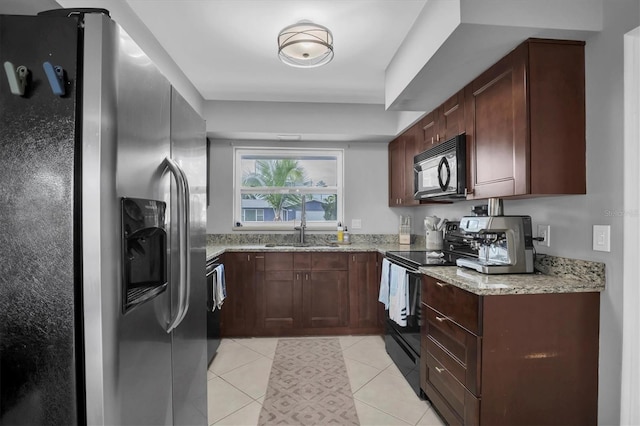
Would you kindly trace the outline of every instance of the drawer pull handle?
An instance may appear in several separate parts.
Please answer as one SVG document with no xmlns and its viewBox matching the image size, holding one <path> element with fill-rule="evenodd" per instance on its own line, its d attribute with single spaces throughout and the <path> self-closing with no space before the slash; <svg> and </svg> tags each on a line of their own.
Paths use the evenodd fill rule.
<svg viewBox="0 0 640 426">
<path fill-rule="evenodd" d="M 448 284 L 445 283 L 441 283 L 443 282 L 436 281 L 436 285 L 440 287 L 444 287 Z"/>
<path fill-rule="evenodd" d="M 442 317 L 436 316 L 435 319 L 440 322 L 443 322 L 447 320 L 447 318 L 446 317 Z"/>
<path fill-rule="evenodd" d="M 443 368 L 438 367 L 436 366 L 435 368 L 437 372 L 441 374 L 442 373 L 446 370 Z"/>
</svg>

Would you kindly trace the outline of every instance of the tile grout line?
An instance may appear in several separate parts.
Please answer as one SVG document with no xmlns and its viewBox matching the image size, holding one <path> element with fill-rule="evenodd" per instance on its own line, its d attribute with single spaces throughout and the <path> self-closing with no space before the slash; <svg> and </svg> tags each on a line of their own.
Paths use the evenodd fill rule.
<svg viewBox="0 0 640 426">
<path fill-rule="evenodd" d="M 366 402 L 359 399 L 354 396 L 354 400 L 355 399 L 359 402 L 378 411 L 396 419 L 401 422 L 405 425 L 411 426 L 411 423 L 409 423 L 403 420 L 392 414 L 378 408 Z M 418 421 L 419 422 L 424 416 L 423 414 Z"/>
<path fill-rule="evenodd" d="M 368 384 L 381 374 L 385 370 L 379 370 L 378 368 L 379 371 L 370 379 L 363 384 L 356 390 L 352 390 L 352 394 L 353 394 L 355 399 L 355 393 L 360 390 L 365 386 Z M 377 367 L 372 367 L 367 364 L 363 363 L 360 362 L 362 364 L 372 368 L 376 368 Z M 349 379 L 352 379 L 349 375 L 349 371 L 347 368 L 347 374 Z M 352 361 L 359 362 L 358 360 L 349 359 Z"/>
<path fill-rule="evenodd" d="M 212 426 L 221 422 L 225 419 L 233 415 L 246 408 L 254 402 L 258 403 L 262 410 L 263 403 L 259 402 L 259 398 L 266 398 L 266 393 L 256 398 L 254 398 L 222 377 L 222 374 L 227 374 L 247 365 L 257 361 L 263 357 L 273 362 L 275 357 L 275 353 L 272 354 L 273 358 L 259 352 L 234 340 L 233 342 L 259 355 L 260 358 L 245 363 L 221 374 L 210 372 L 215 376 L 210 379 L 219 378 L 225 383 L 232 387 L 251 400 L 247 403 L 215 422 L 209 425 Z M 340 352 L 343 358 L 343 362 L 347 359 L 377 370 L 377 373 L 356 389 L 351 389 L 352 398 L 357 401 L 384 414 L 396 419 L 406 425 L 412 425 L 393 414 L 372 405 L 358 398 L 355 394 L 361 390 L 388 369 L 389 365 L 381 369 L 380 368 L 350 357 L 345 357 L 344 352 L 356 345 L 364 340 L 366 336 L 364 336 L 347 347 L 341 347 Z M 414 425 L 417 425 L 434 408 L 427 402 L 427 409 L 420 417 Z M 351 383 L 351 376 L 348 369 L 346 371 L 349 380 Z M 338 336 L 322 336 L 323 338 L 330 337 L 340 337 Z M 386 374 L 396 376 L 390 372 L 386 372 Z M 276 340 L 276 348 L 278 342 Z"/>
<path fill-rule="evenodd" d="M 258 359 L 256 359 L 244 363 L 235 367 L 230 370 L 226 371 L 222 373 L 216 373 L 212 371 L 211 372 L 217 376 L 220 377 L 225 374 L 229 373 L 237 369 L 256 361 Z M 251 349 L 244 346 L 242 346 L 246 349 L 248 349 L 260 356 L 261 358 L 265 358 L 273 360 L 274 359 L 264 355 L 263 355 L 256 351 Z"/>
</svg>

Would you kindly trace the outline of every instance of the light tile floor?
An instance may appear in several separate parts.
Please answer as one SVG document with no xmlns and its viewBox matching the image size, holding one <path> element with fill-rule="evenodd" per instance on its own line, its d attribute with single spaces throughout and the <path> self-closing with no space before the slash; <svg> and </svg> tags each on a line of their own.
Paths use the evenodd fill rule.
<svg viewBox="0 0 640 426">
<path fill-rule="evenodd" d="M 386 425 L 391 426 L 420 425 L 445 425 L 427 401 L 420 400 L 410 387 L 385 351 L 383 339 L 379 336 L 339 336 L 356 408 L 361 425 Z M 210 425 L 257 425 L 260 412 L 265 396 L 272 363 L 278 340 L 277 338 L 248 338 L 244 339 L 223 339 L 217 353 L 208 371 L 208 417 Z"/>
</svg>

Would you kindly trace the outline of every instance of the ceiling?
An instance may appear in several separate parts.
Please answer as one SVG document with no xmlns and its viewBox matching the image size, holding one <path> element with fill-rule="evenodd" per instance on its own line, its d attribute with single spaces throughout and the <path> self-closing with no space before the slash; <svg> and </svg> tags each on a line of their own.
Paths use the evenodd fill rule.
<svg viewBox="0 0 640 426">
<path fill-rule="evenodd" d="M 165 0 L 161 1 L 127 0 L 132 10 L 149 29 L 200 93 L 205 100 L 354 103 L 383 104 L 385 70 L 427 0 L 308 0 Z M 312 69 L 293 68 L 280 62 L 277 53 L 277 37 L 280 29 L 304 19 L 327 26 L 334 34 L 334 60 L 323 67 Z"/>
</svg>

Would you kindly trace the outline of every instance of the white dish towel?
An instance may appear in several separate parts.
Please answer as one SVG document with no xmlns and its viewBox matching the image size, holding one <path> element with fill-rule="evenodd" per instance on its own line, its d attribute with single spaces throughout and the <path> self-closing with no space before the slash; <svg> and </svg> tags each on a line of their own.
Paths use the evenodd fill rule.
<svg viewBox="0 0 640 426">
<path fill-rule="evenodd" d="M 407 319 L 409 303 L 408 284 L 408 274 L 406 269 L 400 266 L 391 263 L 390 268 L 389 288 L 390 286 L 389 297 L 389 318 L 401 326 L 407 326 Z"/>
<path fill-rule="evenodd" d="M 213 311 L 217 308 L 220 310 L 226 297 L 226 286 L 224 269 L 224 265 L 220 264 L 214 269 L 213 276 L 212 292 L 213 296 Z"/>
<path fill-rule="evenodd" d="M 385 310 L 389 310 L 389 295 L 390 287 L 389 289 L 390 267 L 391 263 L 385 258 L 382 263 L 382 269 L 381 273 L 379 293 L 379 297 L 378 301 L 384 304 Z"/>
</svg>

